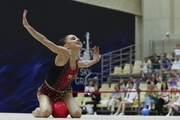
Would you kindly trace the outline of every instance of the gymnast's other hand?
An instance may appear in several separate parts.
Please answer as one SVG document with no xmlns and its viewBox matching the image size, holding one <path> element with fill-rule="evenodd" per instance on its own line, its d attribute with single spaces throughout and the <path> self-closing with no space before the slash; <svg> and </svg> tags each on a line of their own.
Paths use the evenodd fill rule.
<svg viewBox="0 0 180 120">
<path fill-rule="evenodd" d="M 24 10 L 22 20 L 23 25 L 25 28 L 29 27 L 29 24 L 26 18 L 27 12 L 27 10 Z"/>
<path fill-rule="evenodd" d="M 99 53 L 99 47 L 95 47 L 97 46 L 93 47 L 94 54 L 93 52 L 93 54 L 91 53 L 93 57 L 93 61 L 94 60 L 97 62 L 101 59 L 101 55 Z"/>
</svg>

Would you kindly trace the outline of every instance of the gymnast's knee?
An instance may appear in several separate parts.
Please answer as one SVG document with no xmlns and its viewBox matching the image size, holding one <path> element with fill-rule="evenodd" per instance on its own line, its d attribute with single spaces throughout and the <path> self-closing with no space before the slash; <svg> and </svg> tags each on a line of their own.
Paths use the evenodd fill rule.
<svg viewBox="0 0 180 120">
<path fill-rule="evenodd" d="M 41 117 L 46 118 L 48 118 L 51 114 L 52 116 L 52 110 L 51 110 L 47 108 L 43 110 L 41 110 Z"/>
<path fill-rule="evenodd" d="M 75 110 L 74 110 L 72 114 L 71 115 L 72 118 L 80 118 L 82 115 L 82 109 L 80 108 Z"/>
</svg>

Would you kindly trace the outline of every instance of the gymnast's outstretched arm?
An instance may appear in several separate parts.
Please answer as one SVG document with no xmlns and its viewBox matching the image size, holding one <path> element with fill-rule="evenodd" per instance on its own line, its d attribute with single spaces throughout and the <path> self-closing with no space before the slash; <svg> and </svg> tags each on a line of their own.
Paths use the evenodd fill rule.
<svg viewBox="0 0 180 120">
<path fill-rule="evenodd" d="M 99 53 L 99 47 L 96 47 L 96 45 L 93 49 L 94 53 L 92 53 L 93 59 L 94 60 L 87 60 L 79 61 L 78 64 L 79 69 L 80 68 L 84 68 L 89 67 L 93 65 L 98 62 L 101 58 L 101 55 Z"/>
<path fill-rule="evenodd" d="M 27 30 L 36 40 L 40 42 L 48 48 L 53 52 L 57 54 L 63 56 L 61 57 L 66 57 L 68 59 L 70 55 L 69 51 L 64 47 L 60 46 L 57 45 L 50 41 L 43 35 L 38 32 L 32 27 L 30 26 L 26 18 L 27 10 L 24 10 L 22 20 L 23 25 Z"/>
</svg>

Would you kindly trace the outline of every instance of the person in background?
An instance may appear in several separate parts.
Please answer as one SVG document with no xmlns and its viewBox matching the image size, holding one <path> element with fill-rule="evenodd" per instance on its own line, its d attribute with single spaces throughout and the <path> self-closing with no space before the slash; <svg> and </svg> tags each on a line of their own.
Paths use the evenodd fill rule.
<svg viewBox="0 0 180 120">
<path fill-rule="evenodd" d="M 86 86 L 84 92 L 86 92 L 85 95 L 85 97 L 91 97 L 92 93 L 90 92 L 94 92 L 93 80 L 89 80 L 88 82 L 88 86 Z M 88 93 L 89 92 L 91 93 Z"/>
<path fill-rule="evenodd" d="M 122 90 L 126 90 L 125 83 L 126 82 L 122 79 L 120 79 L 118 83 L 118 85 L 121 91 Z"/>
<path fill-rule="evenodd" d="M 120 92 L 120 88 L 117 84 L 114 89 L 115 89 L 115 92 L 113 93 L 111 93 L 110 98 L 110 100 L 108 104 L 107 109 L 111 111 L 111 116 L 113 114 L 115 105 L 120 103 L 121 98 L 122 94 Z M 111 109 L 110 110 L 110 108 L 111 108 Z"/>
<path fill-rule="evenodd" d="M 176 58 L 175 57 L 175 53 L 173 52 L 171 52 L 170 60 L 172 64 L 174 62 Z"/>
<path fill-rule="evenodd" d="M 155 87 L 155 85 L 152 81 L 149 87 L 150 92 L 146 92 L 145 96 L 144 107 L 144 108 L 148 107 L 148 110 L 151 110 L 153 104 L 155 104 L 155 103 L 158 98 L 158 92 L 152 92 L 156 90 Z"/>
<path fill-rule="evenodd" d="M 165 116 L 170 116 L 170 113 L 171 115 L 173 108 L 176 112 L 177 111 L 179 110 L 180 102 L 180 96 L 179 92 L 173 94 L 175 94 L 175 95 L 170 101 L 167 105 L 168 109 L 168 114 Z M 173 87 L 173 90 L 180 90 L 175 87 Z"/>
<path fill-rule="evenodd" d="M 148 58 L 146 57 L 145 56 L 143 64 L 139 67 L 141 67 L 141 72 L 142 78 L 145 78 L 145 74 L 147 74 L 149 70 L 150 66 L 150 64 L 148 62 Z"/>
<path fill-rule="evenodd" d="M 101 99 L 101 95 L 99 91 L 99 86 L 97 85 L 94 86 L 94 91 L 91 96 L 92 98 L 92 102 L 86 102 L 86 104 L 93 104 L 94 108 L 93 107 L 94 115 L 97 115 L 97 111 L 96 113 L 97 109 L 97 103 L 98 105 Z"/>
<path fill-rule="evenodd" d="M 171 77 L 168 81 L 169 85 L 170 85 L 170 89 L 174 87 L 177 87 L 178 78 L 176 74 L 177 73 L 171 72 Z"/>
<path fill-rule="evenodd" d="M 136 89 L 137 82 L 136 78 L 135 80 L 133 76 L 130 76 L 128 81 L 125 87 L 127 88 L 125 89 L 129 89 L 129 83 L 132 82 L 134 83 L 134 88 Z"/>
<path fill-rule="evenodd" d="M 156 77 L 155 73 L 152 73 L 150 79 L 147 83 L 147 87 L 148 89 L 151 82 L 152 82 L 156 85 L 158 82 L 156 78 Z"/>
<path fill-rule="evenodd" d="M 113 115 L 119 115 L 117 114 L 121 115 L 124 115 L 124 113 L 126 106 L 129 106 L 133 104 L 133 102 L 137 96 L 136 88 L 135 90 L 134 88 L 134 84 L 135 83 L 131 82 L 129 83 L 129 87 L 128 91 L 130 91 L 126 93 L 126 98 L 125 96 L 124 100 L 121 101 L 118 107 L 117 112 Z M 122 110 L 120 114 L 120 112 L 121 108 Z"/>
<path fill-rule="evenodd" d="M 93 79 L 93 86 L 98 85 L 98 79 L 99 78 L 95 77 Z"/>
<path fill-rule="evenodd" d="M 163 53 L 162 57 L 166 57 L 164 58 L 170 62 L 170 60 L 167 55 L 167 53 Z"/>
<path fill-rule="evenodd" d="M 161 71 L 159 71 L 161 67 L 159 61 L 158 57 L 155 57 L 155 59 L 152 63 L 151 68 L 151 73 L 155 73 L 157 78 L 158 76 L 159 78 L 160 72 Z"/>
<path fill-rule="evenodd" d="M 176 44 L 176 46 L 174 50 L 173 51 L 175 55 L 176 57 L 176 55 L 180 55 L 180 44 Z"/>
<path fill-rule="evenodd" d="M 157 56 L 159 61 L 160 57 L 159 55 L 158 57 L 156 53 L 152 53 L 152 56 L 147 57 L 151 60 L 151 62 L 152 64 Z"/>
<path fill-rule="evenodd" d="M 162 82 L 163 84 L 162 77 L 160 77 L 159 76 L 158 81 L 156 85 L 157 90 L 161 90 Z"/>
<path fill-rule="evenodd" d="M 162 57 L 162 63 L 161 61 L 162 67 L 162 72 L 169 71 L 171 67 L 171 63 L 167 60 L 166 59 L 165 57 Z"/>
<path fill-rule="evenodd" d="M 175 72 L 175 73 L 179 73 L 180 69 L 180 55 L 176 55 L 176 58 L 171 67 L 171 70 Z"/>
<path fill-rule="evenodd" d="M 155 109 L 153 110 L 157 110 L 158 114 L 158 115 L 162 115 L 163 111 L 163 105 L 169 102 L 169 98 L 170 94 L 167 90 L 168 90 L 168 86 L 166 82 L 163 82 L 161 89 L 161 92 L 158 93 L 158 97 L 159 97 L 157 101 L 156 100 Z"/>
</svg>

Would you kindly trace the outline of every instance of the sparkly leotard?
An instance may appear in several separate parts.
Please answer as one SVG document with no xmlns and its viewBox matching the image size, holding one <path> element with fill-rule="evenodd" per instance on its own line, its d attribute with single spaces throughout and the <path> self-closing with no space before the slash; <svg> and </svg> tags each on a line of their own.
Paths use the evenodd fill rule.
<svg viewBox="0 0 180 120">
<path fill-rule="evenodd" d="M 54 62 L 52 65 L 53 66 L 51 66 L 45 81 L 44 82 L 39 88 L 38 90 L 38 94 L 44 94 L 49 96 L 53 101 L 57 101 L 61 99 L 65 93 L 71 91 L 71 88 L 70 83 L 75 79 L 78 74 L 78 66 L 76 66 L 76 70 L 72 70 L 70 67 L 70 61 L 69 61 L 63 66 L 56 66 Z M 76 65 L 77 63 L 79 61 L 76 61 Z"/>
</svg>

